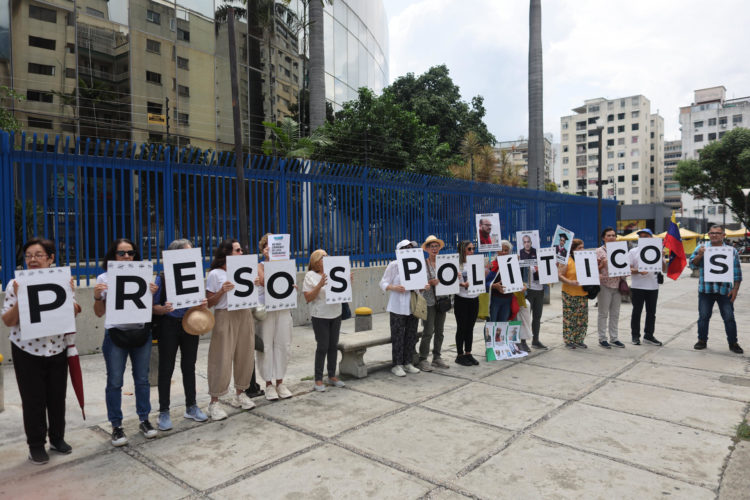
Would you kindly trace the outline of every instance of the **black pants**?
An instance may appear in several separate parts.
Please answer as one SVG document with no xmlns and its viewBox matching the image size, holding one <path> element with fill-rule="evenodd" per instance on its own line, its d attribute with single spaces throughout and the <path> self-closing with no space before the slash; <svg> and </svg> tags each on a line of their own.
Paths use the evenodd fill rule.
<svg viewBox="0 0 750 500">
<path fill-rule="evenodd" d="M 455 335 L 457 354 L 462 356 L 465 352 L 470 353 L 472 350 L 473 332 L 477 317 L 479 305 L 479 298 L 465 298 L 458 295 L 454 295 L 454 314 L 457 325 L 456 335 Z"/>
<path fill-rule="evenodd" d="M 526 299 L 529 304 L 532 318 L 532 334 L 533 340 L 538 341 L 540 331 L 541 319 L 544 302 L 544 290 L 536 290 L 528 289 L 526 293 Z"/>
<path fill-rule="evenodd" d="M 336 318 L 330 319 L 312 317 L 311 319 L 317 345 L 315 355 L 314 373 L 315 381 L 322 381 L 324 364 L 327 357 L 327 369 L 329 378 L 335 377 L 337 357 L 338 357 L 337 347 L 339 339 L 341 320 L 341 316 Z"/>
<path fill-rule="evenodd" d="M 390 312 L 390 326 L 392 346 L 392 359 L 393 365 L 402 365 L 411 364 L 413 360 L 417 339 L 417 331 L 419 319 L 412 315 L 402 315 Z"/>
<path fill-rule="evenodd" d="M 27 438 L 27 442 L 30 447 L 44 447 L 48 432 L 50 441 L 56 441 L 64 438 L 65 428 L 65 403 L 67 384 L 67 355 L 65 351 L 51 357 L 35 356 L 24 351 L 11 342 L 14 368 L 21 398 L 25 431 Z"/>
<path fill-rule="evenodd" d="M 631 318 L 631 336 L 633 340 L 640 339 L 640 321 L 644 303 L 646 310 L 646 316 L 644 330 L 644 336 L 648 337 L 653 336 L 655 329 L 655 315 L 658 296 L 658 289 L 654 290 L 647 290 L 631 288 L 632 313 Z"/>
<path fill-rule="evenodd" d="M 159 397 L 159 412 L 169 411 L 170 405 L 170 398 L 171 378 L 174 370 L 178 348 L 181 356 L 181 368 L 186 408 L 196 404 L 196 390 L 195 367 L 200 336 L 187 334 L 183 329 L 181 319 L 165 315 L 162 319 L 160 335 L 158 343 L 159 355 L 158 389 Z"/>
</svg>

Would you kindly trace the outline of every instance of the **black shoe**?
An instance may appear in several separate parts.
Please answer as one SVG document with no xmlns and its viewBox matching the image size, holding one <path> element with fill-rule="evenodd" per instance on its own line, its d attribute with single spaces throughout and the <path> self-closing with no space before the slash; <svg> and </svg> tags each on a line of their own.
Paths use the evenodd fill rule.
<svg viewBox="0 0 750 500">
<path fill-rule="evenodd" d="M 635 345 L 641 345 L 640 339 L 638 338 L 633 338 L 632 340 L 632 344 Z"/>
<path fill-rule="evenodd" d="M 36 465 L 43 465 L 49 462 L 49 457 L 46 451 L 44 446 L 38 447 L 29 447 L 29 453 L 28 458 L 30 462 Z"/>
<path fill-rule="evenodd" d="M 259 385 L 256 384 L 255 386 L 252 386 L 245 390 L 245 393 L 248 397 L 253 398 L 259 397 L 264 395 L 265 391 L 261 389 Z"/>
<path fill-rule="evenodd" d="M 128 443 L 128 439 L 124 432 L 123 427 L 114 427 L 111 436 L 111 442 L 113 446 L 118 447 L 126 445 Z"/>
<path fill-rule="evenodd" d="M 72 451 L 72 447 L 62 439 L 54 441 L 50 439 L 50 449 L 54 450 L 62 454 L 70 454 Z"/>
<path fill-rule="evenodd" d="M 615 347 L 621 348 L 625 348 L 625 346 L 621 341 L 617 340 L 612 342 L 611 341 L 611 345 Z"/>
<path fill-rule="evenodd" d="M 659 341 L 652 335 L 648 336 L 644 336 L 643 338 L 646 343 L 658 346 L 663 346 L 662 342 Z"/>
<path fill-rule="evenodd" d="M 539 341 L 532 341 L 532 346 L 537 349 L 547 350 L 548 348 L 548 347 Z"/>
<path fill-rule="evenodd" d="M 579 348 L 587 349 L 588 347 L 585 343 L 581 342 L 576 343 L 576 345 Z"/>
<path fill-rule="evenodd" d="M 565 346 L 566 348 L 571 349 L 576 349 L 576 344 L 574 343 L 566 343 Z"/>
<path fill-rule="evenodd" d="M 468 366 L 473 365 L 479 365 L 479 362 L 470 354 L 466 354 L 466 356 L 471 365 Z"/>
<path fill-rule="evenodd" d="M 140 422 L 139 429 L 141 432 L 147 439 L 151 439 L 157 436 L 158 433 L 153 427 L 148 420 L 145 420 Z"/>
<path fill-rule="evenodd" d="M 468 357 L 467 355 L 458 355 L 456 359 L 456 363 L 463 366 L 472 366 L 472 362 L 471 361 Z"/>
<path fill-rule="evenodd" d="M 739 345 L 738 343 L 734 343 L 729 345 L 729 350 L 735 353 L 739 354 L 743 354 L 744 351 L 743 350 Z"/>
<path fill-rule="evenodd" d="M 532 351 L 525 340 L 522 340 L 519 346 L 520 349 L 525 352 L 529 353 Z"/>
<path fill-rule="evenodd" d="M 705 341 L 700 340 L 694 345 L 694 349 L 697 350 L 701 350 L 706 349 L 707 345 L 707 342 Z"/>
<path fill-rule="evenodd" d="M 606 341 L 600 341 L 599 344 L 602 347 L 606 349 L 611 349 L 611 345 L 605 340 Z"/>
</svg>

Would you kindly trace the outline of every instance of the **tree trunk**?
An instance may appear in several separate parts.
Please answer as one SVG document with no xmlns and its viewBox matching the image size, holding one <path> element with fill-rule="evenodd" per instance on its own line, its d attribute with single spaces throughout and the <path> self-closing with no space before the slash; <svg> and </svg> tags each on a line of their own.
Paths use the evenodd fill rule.
<svg viewBox="0 0 750 500">
<path fill-rule="evenodd" d="M 310 132 L 313 132 L 324 123 L 326 116 L 324 56 L 324 19 L 323 6 L 320 0 L 309 0 L 310 38 L 309 86 L 310 94 Z"/>
<path fill-rule="evenodd" d="M 541 0 L 530 0 L 529 29 L 528 91 L 529 138 L 528 143 L 528 188 L 544 190 L 545 184 L 544 159 L 543 116 L 543 71 L 541 33 Z"/>
</svg>

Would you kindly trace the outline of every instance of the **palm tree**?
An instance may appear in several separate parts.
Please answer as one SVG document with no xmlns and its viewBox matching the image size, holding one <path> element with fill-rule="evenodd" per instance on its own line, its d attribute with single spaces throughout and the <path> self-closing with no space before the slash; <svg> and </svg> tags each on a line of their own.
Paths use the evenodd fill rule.
<svg viewBox="0 0 750 500">
<path fill-rule="evenodd" d="M 528 188 L 533 189 L 544 189 L 544 172 L 543 111 L 543 72 L 541 34 L 541 0 L 530 0 L 529 29 L 528 89 L 529 140 L 528 145 Z"/>
<path fill-rule="evenodd" d="M 310 61 L 309 59 L 310 129 L 312 133 L 325 122 L 326 117 L 324 46 L 324 24 L 323 1 L 311 0 L 309 4 L 310 35 L 309 42 Z"/>
<path fill-rule="evenodd" d="M 288 117 L 284 117 L 281 121 L 279 125 L 264 121 L 263 125 L 270 131 L 272 138 L 264 141 L 262 146 L 264 154 L 269 155 L 274 155 L 289 158 L 310 158 L 318 147 L 328 146 L 332 143 L 327 137 L 318 130 L 314 131 L 309 137 L 300 137 L 299 128 L 299 124 L 294 120 Z"/>
</svg>

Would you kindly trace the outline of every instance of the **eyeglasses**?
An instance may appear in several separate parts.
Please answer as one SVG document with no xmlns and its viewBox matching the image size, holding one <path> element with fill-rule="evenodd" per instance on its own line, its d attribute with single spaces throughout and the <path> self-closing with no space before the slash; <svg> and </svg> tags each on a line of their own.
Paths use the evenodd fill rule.
<svg viewBox="0 0 750 500">
<path fill-rule="evenodd" d="M 723 234 L 722 232 L 709 232 L 708 234 L 711 236 L 719 236 Z"/>
<path fill-rule="evenodd" d="M 36 259 L 37 260 L 41 260 L 48 257 L 49 256 L 45 253 L 37 253 L 33 254 L 25 254 L 25 259 L 28 260 Z"/>
<path fill-rule="evenodd" d="M 466 249 L 467 253 L 468 251 L 472 251 L 472 252 L 474 251 L 474 247 L 467 247 Z"/>
<path fill-rule="evenodd" d="M 116 255 L 120 257 L 129 256 L 133 257 L 134 255 L 135 257 L 135 250 L 126 250 L 128 251 L 122 250 L 118 250 L 117 252 L 116 250 Z"/>
</svg>

